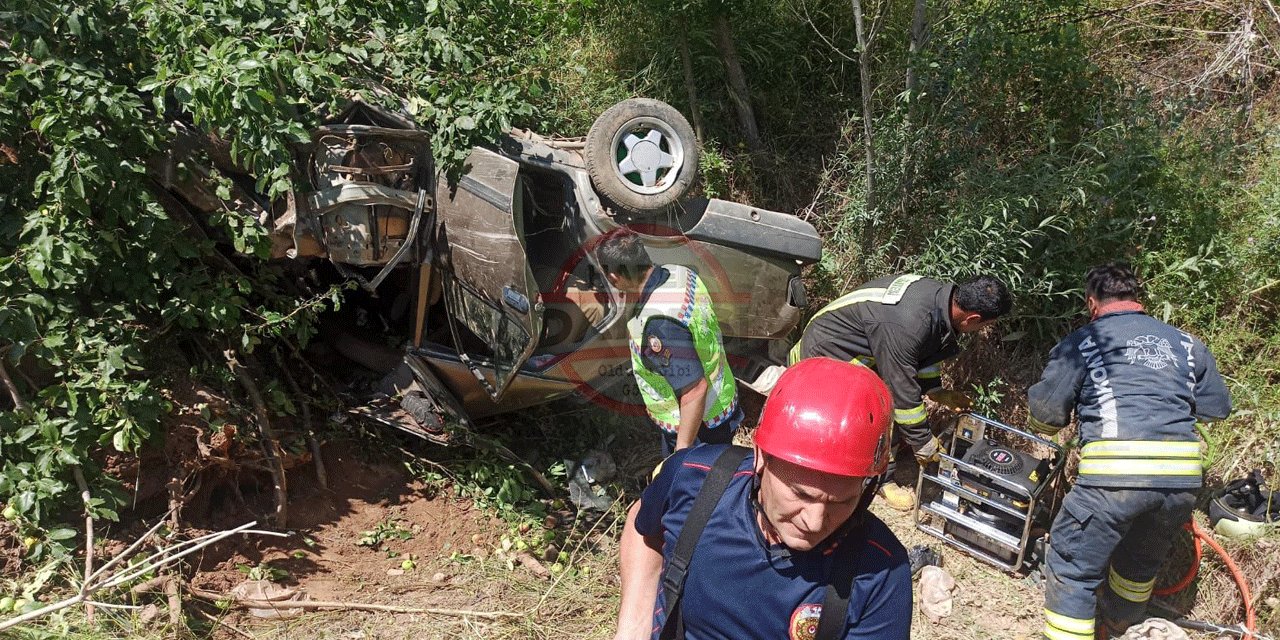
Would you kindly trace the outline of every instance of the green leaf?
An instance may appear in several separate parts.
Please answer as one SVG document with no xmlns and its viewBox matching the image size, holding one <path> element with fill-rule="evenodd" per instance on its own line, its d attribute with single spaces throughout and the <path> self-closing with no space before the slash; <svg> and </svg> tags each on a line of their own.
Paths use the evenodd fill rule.
<svg viewBox="0 0 1280 640">
<path fill-rule="evenodd" d="M 119 452 L 124 453 L 128 451 L 128 436 L 124 430 L 119 430 L 112 437 L 112 446 Z"/>
<path fill-rule="evenodd" d="M 28 490 L 20 493 L 13 499 L 12 504 L 20 513 L 27 514 L 31 512 L 36 502 L 36 496 L 35 492 Z"/>
<path fill-rule="evenodd" d="M 74 529 L 66 528 L 60 528 L 49 531 L 46 537 L 48 540 L 55 541 L 67 540 L 75 537 L 77 533 Z"/>
</svg>

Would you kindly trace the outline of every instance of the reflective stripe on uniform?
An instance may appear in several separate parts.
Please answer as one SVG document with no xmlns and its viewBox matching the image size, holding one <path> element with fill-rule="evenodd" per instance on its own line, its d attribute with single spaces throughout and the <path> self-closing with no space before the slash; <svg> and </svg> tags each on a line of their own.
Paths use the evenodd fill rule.
<svg viewBox="0 0 1280 640">
<path fill-rule="evenodd" d="M 1045 622 L 1044 635 L 1050 640 L 1094 640 L 1095 624 L 1095 619 L 1078 619 L 1055 613 L 1045 608 Z"/>
<path fill-rule="evenodd" d="M 1100 440 L 1085 444 L 1081 451 L 1081 458 L 1163 458 L 1200 459 L 1200 443 L 1196 441 L 1138 441 Z"/>
<path fill-rule="evenodd" d="M 894 414 L 894 421 L 899 424 L 908 425 L 912 425 L 921 423 L 925 421 L 927 416 L 924 404 L 923 403 L 909 409 L 895 409 Z"/>
<path fill-rule="evenodd" d="M 1134 603 L 1145 603 L 1150 599 L 1153 589 L 1155 578 L 1145 582 L 1138 582 L 1127 579 L 1117 573 L 1114 568 L 1110 568 L 1108 582 L 1111 589 L 1117 596 Z"/>
<path fill-rule="evenodd" d="M 935 379 L 940 378 L 941 374 L 940 365 L 930 365 L 919 370 L 916 377 L 922 379 Z"/>
<path fill-rule="evenodd" d="M 874 368 L 876 364 L 876 358 L 869 356 L 859 356 L 855 356 L 849 363 L 870 368 Z"/>
<path fill-rule="evenodd" d="M 1083 475 L 1192 476 L 1202 475 L 1200 444 L 1194 441 L 1139 441 L 1101 440 L 1085 444 L 1082 449 L 1079 473 Z"/>
<path fill-rule="evenodd" d="M 906 274 L 896 278 L 886 287 L 857 289 L 827 304 L 811 317 L 805 329 L 822 315 L 845 307 L 864 302 L 874 302 L 883 304 L 894 305 L 900 302 L 908 287 L 913 283 L 924 277 L 912 274 Z M 802 339 L 795 344 L 789 354 L 788 359 L 789 365 L 793 365 L 802 359 Z M 874 359 L 872 358 L 870 364 L 863 362 L 868 366 L 874 367 Z"/>
<path fill-rule="evenodd" d="M 1201 476 L 1202 470 L 1199 459 L 1174 460 L 1166 459 L 1103 459 L 1081 460 L 1079 467 L 1079 475 L 1130 476 Z"/>
</svg>

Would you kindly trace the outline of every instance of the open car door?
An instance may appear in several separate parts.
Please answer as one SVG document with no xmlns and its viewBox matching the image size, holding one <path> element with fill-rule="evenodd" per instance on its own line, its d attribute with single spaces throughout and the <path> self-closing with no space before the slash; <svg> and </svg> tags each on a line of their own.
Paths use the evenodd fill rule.
<svg viewBox="0 0 1280 640">
<path fill-rule="evenodd" d="M 538 287 L 529 266 L 522 230 L 522 203 L 518 163 L 486 149 L 475 148 L 465 163 L 463 176 L 453 185 L 443 178 L 437 181 L 436 197 L 438 222 L 435 246 L 444 271 L 442 279 L 451 332 L 461 358 L 493 399 L 497 401 L 536 346 L 542 327 L 542 306 L 538 299 Z M 463 327 L 479 340 L 463 335 Z"/>
</svg>

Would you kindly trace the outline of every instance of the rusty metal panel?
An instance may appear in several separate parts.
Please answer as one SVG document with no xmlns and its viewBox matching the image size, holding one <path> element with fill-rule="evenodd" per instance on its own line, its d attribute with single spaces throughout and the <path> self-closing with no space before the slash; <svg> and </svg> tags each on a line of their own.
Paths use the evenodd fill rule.
<svg viewBox="0 0 1280 640">
<path fill-rule="evenodd" d="M 460 323 L 490 346 L 492 355 L 488 363 L 497 378 L 490 393 L 498 397 L 520 366 L 532 354 L 542 327 L 538 289 L 529 266 L 521 231 L 522 219 L 518 162 L 477 147 L 465 162 L 463 176 L 454 184 L 439 179 L 436 196 L 438 225 L 435 244 L 445 270 L 460 286 L 446 283 L 446 298 L 453 320 Z"/>
</svg>

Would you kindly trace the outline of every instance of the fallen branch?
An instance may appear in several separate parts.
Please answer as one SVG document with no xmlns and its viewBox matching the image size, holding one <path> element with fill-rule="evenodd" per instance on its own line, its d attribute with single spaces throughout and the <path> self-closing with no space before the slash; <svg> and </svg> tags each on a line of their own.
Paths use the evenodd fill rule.
<svg viewBox="0 0 1280 640">
<path fill-rule="evenodd" d="M 176 629 L 181 627 L 182 621 L 182 609 L 180 583 L 176 576 L 170 575 L 170 579 L 164 584 L 164 591 L 167 598 L 169 618 L 171 626 Z"/>
<path fill-rule="evenodd" d="M 130 588 L 130 594 L 137 595 L 150 592 L 161 592 L 165 589 L 166 583 L 174 578 L 170 575 L 165 575 L 152 578 L 136 585 Z"/>
<path fill-rule="evenodd" d="M 269 413 L 256 384 L 247 370 L 239 361 L 233 349 L 226 349 L 223 354 L 229 368 L 249 396 L 254 408 L 257 424 L 263 443 L 264 454 L 270 466 L 275 495 L 276 509 L 273 519 L 275 526 L 282 529 L 287 527 L 287 482 L 276 439 L 270 424 Z"/>
<path fill-rule="evenodd" d="M 537 577 L 545 579 L 550 577 L 551 573 L 543 564 L 527 552 L 520 552 L 516 554 L 514 559 L 521 565 L 536 575 Z"/>
<path fill-rule="evenodd" d="M 0 632 L 56 611 L 88 602 L 103 606 L 100 602 L 94 601 L 91 596 L 98 591 L 119 586 L 148 572 L 157 570 L 174 563 L 179 559 L 194 552 L 238 533 L 249 533 L 282 537 L 288 537 L 288 534 L 255 530 L 256 521 L 245 524 L 235 528 L 206 535 L 196 539 L 182 542 L 163 549 L 137 564 L 125 567 L 113 574 L 106 574 L 107 570 L 126 559 L 166 522 L 162 519 L 127 548 L 125 552 L 118 555 L 89 576 L 79 592 L 73 596 L 38 609 L 0 622 Z M 189 547 L 180 553 L 173 552 L 182 547 Z"/>
<path fill-rule="evenodd" d="M 337 601 L 295 601 L 289 600 L 283 601 L 244 599 L 235 598 L 225 594 L 190 587 L 191 593 L 197 597 L 214 602 L 249 608 L 266 609 L 315 609 L 338 610 L 369 611 L 410 614 L 424 614 L 487 619 L 518 619 L 526 617 L 523 613 L 496 611 L 481 611 L 435 608 L 406 607 L 366 603 L 356 603 Z"/>
</svg>

